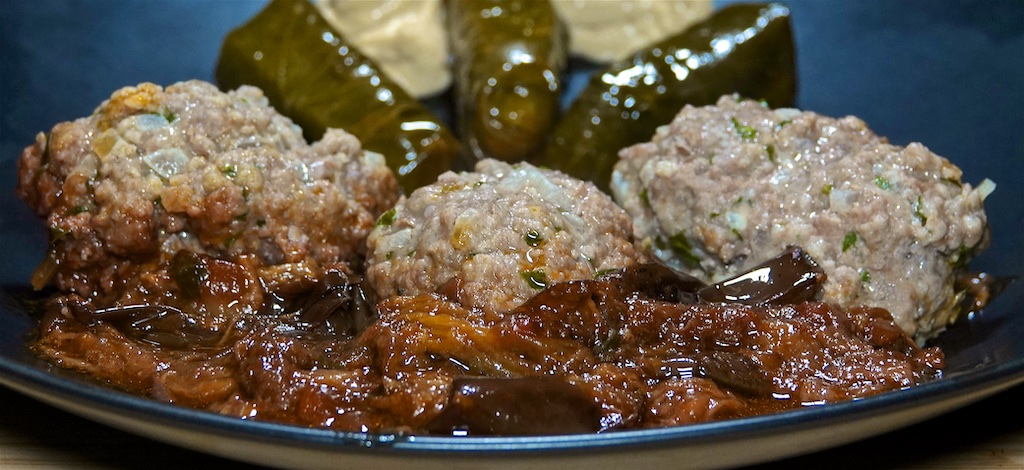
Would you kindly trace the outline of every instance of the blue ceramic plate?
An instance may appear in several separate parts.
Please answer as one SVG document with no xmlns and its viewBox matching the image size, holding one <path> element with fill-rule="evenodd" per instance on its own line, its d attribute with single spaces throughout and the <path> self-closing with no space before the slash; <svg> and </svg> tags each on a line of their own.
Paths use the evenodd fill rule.
<svg viewBox="0 0 1024 470">
<path fill-rule="evenodd" d="M 673 428 L 572 436 L 463 438 L 350 434 L 242 420 L 176 407 L 121 393 L 51 367 L 30 355 L 23 344 L 35 321 L 11 302 L 0 302 L 0 384 L 94 420 L 183 447 L 265 465 L 296 467 L 353 466 L 357 468 L 413 466 L 420 468 L 499 465 L 620 466 L 729 466 L 766 461 L 834 446 L 875 435 L 938 415 L 1024 382 L 1024 305 L 1024 283 L 1016 282 L 982 314 L 958 324 L 936 341 L 948 354 L 947 376 L 919 387 L 851 402 L 752 418 Z M 797 45 L 800 80 L 799 107 L 828 115 L 857 115 L 897 145 L 918 141 L 964 168 L 964 180 L 975 184 L 988 176 L 999 186 L 986 203 L 992 229 L 992 246 L 972 266 L 999 275 L 1020 276 L 1024 267 L 1024 99 L 1024 3 L 1015 0 L 965 1 L 807 1 L 790 1 Z M 3 1 L 0 19 L 0 169 L 0 242 L 0 283 L 6 293 L 24 290 L 33 267 L 42 259 L 47 237 L 42 225 L 14 196 L 15 162 L 22 148 L 55 123 L 88 114 L 117 87 L 147 81 L 163 84 L 194 78 L 210 80 L 223 34 L 255 14 L 262 2 L 145 1 L 125 2 Z"/>
</svg>

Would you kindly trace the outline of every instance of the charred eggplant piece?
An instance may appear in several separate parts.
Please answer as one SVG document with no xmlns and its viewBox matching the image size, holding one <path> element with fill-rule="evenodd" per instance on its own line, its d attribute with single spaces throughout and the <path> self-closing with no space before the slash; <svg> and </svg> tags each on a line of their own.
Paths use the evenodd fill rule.
<svg viewBox="0 0 1024 470">
<path fill-rule="evenodd" d="M 427 428 L 433 434 L 458 435 L 539 435 L 593 433 L 600 429 L 600 409 L 594 399 L 573 385 L 555 377 L 522 377 L 518 378 L 468 378 L 456 379 L 453 385 L 453 394 L 447 407 Z"/>
<path fill-rule="evenodd" d="M 730 279 L 711 285 L 705 285 L 702 281 L 687 274 L 676 271 L 661 263 L 644 263 L 607 275 L 609 279 L 615 279 L 628 291 L 641 293 L 649 298 L 673 303 L 694 304 L 700 302 L 725 303 L 736 303 L 748 305 L 782 305 L 815 300 L 827 276 L 817 263 L 800 247 L 790 246 L 782 253 Z"/>
<path fill-rule="evenodd" d="M 763 396 L 770 395 L 773 391 L 773 384 L 771 380 L 759 366 L 749 358 L 741 354 L 722 350 L 717 350 L 710 352 L 699 360 L 699 370 L 703 376 L 710 378 L 717 384 L 737 392 L 751 396 Z"/>
<path fill-rule="evenodd" d="M 448 16 L 455 71 L 458 127 L 462 140 L 477 159 L 489 157 L 513 162 L 523 160 L 541 150 L 550 130 L 556 122 L 560 104 L 561 82 L 567 63 L 567 48 L 564 31 L 550 3 L 546 0 L 456 0 L 448 3 Z"/>
<path fill-rule="evenodd" d="M 209 276 L 209 257 L 200 255 L 190 251 L 183 250 L 175 254 L 171 261 L 169 273 L 179 290 L 183 298 L 189 300 L 194 300 L 199 298 L 202 290 L 202 284 L 208 280 Z"/>
<path fill-rule="evenodd" d="M 95 309 L 79 299 L 71 299 L 66 305 L 73 318 L 84 325 L 88 325 L 101 321 L 111 324 L 129 338 L 166 349 L 181 350 L 216 348 L 223 342 L 226 332 L 208 328 L 194 316 L 172 306 L 143 304 L 119 306 Z"/>
<path fill-rule="evenodd" d="M 632 57 L 597 72 L 557 125 L 545 149 L 533 162 L 592 182 L 606 192 L 618 151 L 627 146 L 650 139 L 659 126 L 669 123 L 683 106 L 712 104 L 723 95 L 732 93 L 763 100 L 772 107 L 790 106 L 796 94 L 795 58 L 788 8 L 777 4 L 749 4 L 724 7 L 709 18 L 676 35 L 637 53 Z"/>
<path fill-rule="evenodd" d="M 309 325 L 326 324 L 333 333 L 354 336 L 364 331 L 375 318 L 373 309 L 359 278 L 339 270 L 329 270 L 313 291 L 302 296 L 293 308 L 300 322 Z"/>
<path fill-rule="evenodd" d="M 460 149 L 458 142 L 438 118 L 381 72 L 379 67 L 354 48 L 321 17 L 317 9 L 306 0 L 272 0 L 266 8 L 244 25 L 232 31 L 225 39 L 216 71 L 218 85 L 225 90 L 248 84 L 260 87 L 274 107 L 301 126 L 307 139 L 318 140 L 328 128 L 341 128 L 358 137 L 365 149 L 382 154 L 406 192 L 434 181 L 438 175 L 456 164 Z"/>
<path fill-rule="evenodd" d="M 697 303 L 698 299 L 697 293 L 707 286 L 700 280 L 687 274 L 676 271 L 661 263 L 654 262 L 639 265 L 625 269 L 619 274 L 625 284 L 635 291 L 643 293 L 649 298 L 669 302 L 691 304 Z"/>
<path fill-rule="evenodd" d="M 826 278 L 826 274 L 804 250 L 798 247 L 789 247 L 784 253 L 753 268 L 733 278 L 701 289 L 698 293 L 700 299 L 709 302 L 720 302 L 739 303 L 749 305 L 790 304 L 814 300 Z"/>
</svg>

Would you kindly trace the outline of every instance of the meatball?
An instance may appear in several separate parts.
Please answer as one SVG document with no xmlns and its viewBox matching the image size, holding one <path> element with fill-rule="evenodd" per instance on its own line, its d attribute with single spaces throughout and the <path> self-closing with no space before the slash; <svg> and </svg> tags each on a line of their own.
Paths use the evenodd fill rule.
<svg viewBox="0 0 1024 470">
<path fill-rule="evenodd" d="M 989 181 L 975 188 L 961 181 L 961 169 L 916 142 L 904 147 L 889 144 L 854 116 L 837 119 L 792 109 L 771 110 L 760 103 L 726 95 L 713 106 L 684 108 L 670 124 L 659 129 L 651 141 L 623 149 L 611 180 L 614 197 L 633 216 L 636 239 L 674 267 L 710 282 L 733 276 L 790 245 L 800 245 L 822 266 L 828 277 L 823 292 L 824 300 L 845 307 L 868 305 L 888 309 L 905 331 L 921 340 L 941 331 L 957 314 L 958 293 L 954 289 L 954 279 L 972 256 L 987 246 L 987 222 L 982 200 L 993 187 Z"/>
<path fill-rule="evenodd" d="M 180 250 L 240 261 L 257 272 L 266 286 L 274 290 L 315 278 L 328 266 L 356 262 L 363 253 L 365 239 L 378 215 L 398 200 L 399 191 L 395 178 L 380 155 L 363 151 L 357 138 L 341 130 L 330 130 L 321 141 L 308 145 L 297 125 L 272 109 L 260 89 L 245 86 L 225 94 L 207 82 L 189 81 L 162 88 L 149 82 L 118 90 L 90 116 L 56 125 L 49 134 L 39 133 L 35 144 L 25 149 L 19 162 L 18 195 L 46 220 L 52 234 L 50 251 L 33 280 L 37 288 L 53 277 L 59 289 L 96 300 L 116 298 L 142 275 L 163 265 Z"/>
<path fill-rule="evenodd" d="M 449 282 L 458 282 L 457 298 L 463 305 L 477 307 L 489 312 L 502 313 L 514 308 L 550 284 L 574 279 L 591 279 L 603 271 L 623 268 L 642 259 L 643 255 L 634 247 L 631 221 L 628 215 L 595 186 L 555 171 L 540 169 L 526 163 L 512 165 L 489 159 L 478 163 L 474 172 L 442 174 L 436 183 L 418 189 L 382 216 L 368 238 L 367 281 L 381 298 L 434 292 Z"/>
</svg>

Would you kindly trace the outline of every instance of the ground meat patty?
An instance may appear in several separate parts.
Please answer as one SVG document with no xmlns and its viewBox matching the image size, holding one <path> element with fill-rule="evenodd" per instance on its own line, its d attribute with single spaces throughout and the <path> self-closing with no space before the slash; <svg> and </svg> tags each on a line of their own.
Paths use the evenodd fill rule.
<svg viewBox="0 0 1024 470">
<path fill-rule="evenodd" d="M 956 314 L 953 278 L 972 255 L 987 246 L 987 224 L 982 202 L 990 184 L 975 189 L 961 181 L 961 169 L 916 142 L 904 147 L 889 144 L 854 116 L 837 119 L 791 109 L 770 110 L 760 103 L 726 95 L 714 106 L 684 108 L 670 124 L 659 129 L 651 141 L 623 149 L 611 183 L 616 200 L 633 216 L 637 239 L 648 245 L 658 257 L 695 276 L 712 282 L 733 276 L 790 245 L 800 245 L 823 267 L 829 278 L 824 287 L 824 300 L 848 307 L 861 304 L 886 308 L 907 332 L 922 339 L 942 329 Z"/>
<path fill-rule="evenodd" d="M 19 163 L 18 194 L 46 221 L 53 235 L 50 252 L 33 282 L 38 286 L 54 275 L 58 288 L 95 299 L 118 294 L 127 284 L 181 250 L 228 258 L 247 257 L 246 265 L 256 269 L 269 287 L 317 277 L 327 265 L 356 260 L 376 217 L 398 200 L 397 182 L 380 155 L 363 151 L 357 138 L 341 130 L 330 130 L 321 141 L 308 145 L 297 126 L 271 108 L 259 88 L 245 87 L 225 94 L 206 82 L 188 81 L 163 88 L 149 83 L 118 90 L 90 116 L 56 125 L 49 134 L 39 133 L 36 143 L 24 150 Z"/>
<path fill-rule="evenodd" d="M 627 266 L 643 258 L 633 245 L 631 220 L 627 214 L 594 186 L 555 171 L 539 169 L 526 163 L 511 165 L 493 159 L 478 162 L 475 172 L 442 174 L 435 184 L 418 189 L 383 216 L 368 239 L 367 280 L 381 298 L 428 293 L 457 278 L 459 299 L 464 304 L 499 313 L 512 309 L 550 284 L 575 279 L 591 279 L 598 273 Z"/>
</svg>

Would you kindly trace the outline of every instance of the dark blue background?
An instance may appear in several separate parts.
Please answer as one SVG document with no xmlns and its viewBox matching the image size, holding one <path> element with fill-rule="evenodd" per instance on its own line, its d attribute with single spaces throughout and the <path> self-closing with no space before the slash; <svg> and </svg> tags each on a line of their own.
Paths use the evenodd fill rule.
<svg viewBox="0 0 1024 470">
<path fill-rule="evenodd" d="M 1000 185 L 987 206 L 995 236 L 992 249 L 979 260 L 979 266 L 1001 273 L 1020 273 L 1024 264 L 1022 245 L 1024 178 L 1024 0 L 834 0 L 790 0 L 797 47 L 800 85 L 798 104 L 803 108 L 834 116 L 852 114 L 863 118 L 875 131 L 898 144 L 919 141 L 963 167 L 966 181 L 975 184 L 988 176 Z M 148 80 L 162 85 L 193 78 L 211 80 L 220 44 L 225 33 L 255 13 L 263 2 L 234 0 L 116 1 L 2 0 L 0 11 L 0 169 L 0 245 L 7 250 L 0 258 L 0 282 L 23 281 L 41 256 L 45 243 L 42 230 L 13 195 L 15 159 L 37 132 L 50 129 L 54 123 L 87 115 L 116 89 Z"/>
</svg>

